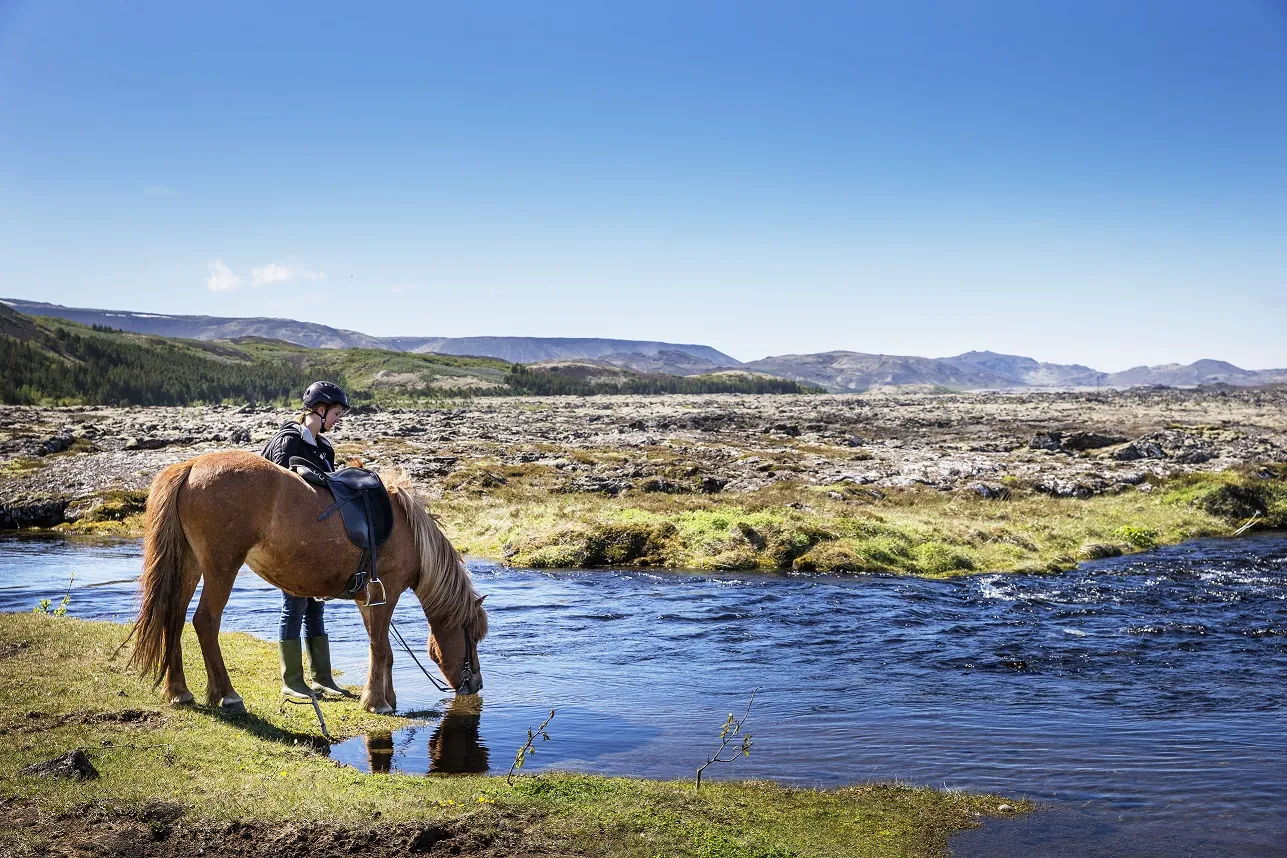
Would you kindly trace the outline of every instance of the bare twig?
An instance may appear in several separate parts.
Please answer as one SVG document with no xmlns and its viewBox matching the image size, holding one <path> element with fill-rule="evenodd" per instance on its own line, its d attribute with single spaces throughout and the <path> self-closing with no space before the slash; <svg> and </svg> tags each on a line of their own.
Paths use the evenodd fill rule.
<svg viewBox="0 0 1287 858">
<path fill-rule="evenodd" d="M 549 716 L 534 729 L 529 727 L 527 733 L 527 738 L 525 742 L 518 750 L 514 761 L 507 775 L 507 783 L 511 783 L 514 776 L 523 766 L 527 757 L 535 754 L 534 742 L 538 737 L 543 741 L 548 741 L 550 737 L 545 729 L 555 715 L 556 710 L 551 709 Z"/>
<path fill-rule="evenodd" d="M 735 761 L 740 757 L 748 757 L 753 744 L 751 734 L 742 732 L 743 725 L 746 721 L 759 688 L 752 691 L 743 716 L 737 720 L 731 712 L 723 725 L 720 734 L 720 744 L 716 750 L 696 772 L 695 789 L 700 790 L 703 771 L 715 762 L 730 763 Z M 722 756 L 729 745 L 740 735 L 741 743 L 734 748 L 730 757 Z"/>
<path fill-rule="evenodd" d="M 1246 531 L 1259 519 L 1261 515 L 1260 511 L 1257 510 L 1249 520 L 1234 532 L 1233 536 L 1239 536 Z"/>
</svg>

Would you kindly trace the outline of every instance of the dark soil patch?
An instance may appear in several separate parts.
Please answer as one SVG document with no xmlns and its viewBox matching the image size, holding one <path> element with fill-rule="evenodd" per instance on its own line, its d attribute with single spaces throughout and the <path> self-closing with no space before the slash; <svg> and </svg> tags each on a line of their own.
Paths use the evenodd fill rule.
<svg viewBox="0 0 1287 858">
<path fill-rule="evenodd" d="M 359 855 L 369 858 L 402 858 L 409 855 L 535 858 L 573 858 L 580 854 L 529 843 L 522 820 L 486 820 L 474 824 L 382 823 L 377 820 L 359 826 L 318 823 L 270 823 L 256 820 L 228 822 L 184 819 L 183 807 L 159 801 L 131 810 L 86 806 L 52 818 L 15 799 L 0 800 L 0 821 L 7 830 L 0 838 L 0 853 L 20 858 L 39 856 L 145 858 L 190 858 L 201 855 L 234 858 L 280 858 L 287 855 L 305 855 L 318 858 Z"/>
<path fill-rule="evenodd" d="M 18 774 L 31 777 L 47 777 L 64 778 L 79 781 L 97 779 L 99 774 L 82 749 L 77 749 L 55 759 L 30 765 L 20 770 Z"/>
<path fill-rule="evenodd" d="M 31 642 L 23 640 L 0 645 L 0 659 L 12 658 L 26 650 L 31 646 Z"/>
</svg>

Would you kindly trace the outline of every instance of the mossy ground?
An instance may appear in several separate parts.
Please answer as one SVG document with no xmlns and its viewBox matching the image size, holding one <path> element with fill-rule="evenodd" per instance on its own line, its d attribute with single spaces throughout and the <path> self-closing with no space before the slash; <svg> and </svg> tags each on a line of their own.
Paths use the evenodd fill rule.
<svg viewBox="0 0 1287 858">
<path fill-rule="evenodd" d="M 1016 487 L 1007 500 L 988 500 L 968 491 L 942 492 L 925 488 L 875 492 L 855 485 L 819 486 L 782 482 L 757 492 L 733 495 L 634 493 L 613 497 L 585 493 L 553 495 L 514 475 L 483 488 L 464 479 L 436 505 L 454 539 L 473 554 L 504 557 L 513 565 L 538 567 L 651 566 L 700 569 L 789 569 L 830 572 L 872 572 L 943 577 L 993 571 L 1051 571 L 1073 567 L 1078 561 L 1132 552 L 1205 536 L 1228 535 L 1257 512 L 1257 527 L 1287 527 L 1287 482 L 1282 468 L 1190 475 L 1157 485 L 1084 499 L 1057 498 Z"/>
<path fill-rule="evenodd" d="M 1185 475 L 1166 482 L 1085 499 L 1053 497 L 1016 485 L 1005 500 L 987 500 L 967 490 L 944 492 L 923 488 L 876 491 L 851 484 L 821 486 L 782 481 L 756 492 L 715 494 L 632 491 L 618 496 L 555 490 L 550 467 L 535 464 L 506 466 L 482 461 L 447 477 L 442 499 L 432 505 L 457 545 L 469 553 L 535 568 L 631 566 L 717 570 L 776 570 L 900 574 L 940 577 L 999 571 L 1058 571 L 1083 561 L 1149 549 L 1200 537 L 1228 535 L 1255 516 L 1254 528 L 1287 528 L 1287 465 Z M 78 522 L 59 526 L 64 531 L 105 535 L 141 535 L 143 492 L 113 492 Z"/>
<path fill-rule="evenodd" d="M 201 707 L 167 709 L 148 683 L 128 673 L 117 648 L 128 632 L 125 626 L 32 614 L 0 614 L 0 808 L 15 801 L 49 819 L 90 806 L 136 812 L 157 800 L 181 806 L 188 820 L 249 820 L 284 824 L 307 821 L 356 826 L 417 822 L 520 838 L 529 849 L 565 854 L 646 856 L 920 856 L 941 854 L 949 834 L 986 816 L 1026 810 L 1028 805 L 994 797 L 892 785 L 863 785 L 833 790 L 793 789 L 765 782 L 708 782 L 698 794 L 691 784 L 558 773 L 523 776 L 510 786 L 503 777 L 371 775 L 332 763 L 319 747 L 316 724 L 308 707 L 280 707 L 275 650 L 243 633 L 222 636 L 225 655 L 236 686 L 251 710 L 248 716 L 229 716 Z M 19 768 L 62 755 L 72 748 L 83 748 L 102 777 L 84 783 L 22 776 Z M 325 703 L 331 732 L 343 737 L 397 729 L 408 721 L 364 713 L 351 700 Z M 58 827 L 0 827 L 0 850 L 39 854 L 46 840 L 59 837 Z M 203 674 L 194 640 L 185 645 L 188 676 L 197 686 Z"/>
</svg>

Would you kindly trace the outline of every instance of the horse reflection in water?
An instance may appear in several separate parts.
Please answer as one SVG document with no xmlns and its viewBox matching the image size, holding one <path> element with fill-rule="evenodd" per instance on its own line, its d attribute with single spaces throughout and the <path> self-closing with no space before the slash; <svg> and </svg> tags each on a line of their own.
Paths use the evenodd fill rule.
<svg viewBox="0 0 1287 858">
<path fill-rule="evenodd" d="M 489 751 L 480 741 L 481 700 L 476 695 L 454 699 L 428 741 L 428 773 L 458 774 L 463 773 L 486 773 L 489 768 Z M 367 734 L 365 741 L 368 766 L 371 773 L 390 773 L 393 769 L 395 746 L 393 736 L 388 732 Z"/>
<path fill-rule="evenodd" d="M 482 705 L 482 699 L 475 695 L 456 697 L 450 704 L 439 725 L 429 740 L 430 772 L 447 773 L 485 773 L 489 767 L 489 750 L 480 742 L 479 733 Z"/>
<path fill-rule="evenodd" d="M 372 773 L 390 773 L 392 769 L 392 764 L 394 749 L 392 734 L 387 732 L 368 734 L 365 741 L 369 768 Z"/>
</svg>

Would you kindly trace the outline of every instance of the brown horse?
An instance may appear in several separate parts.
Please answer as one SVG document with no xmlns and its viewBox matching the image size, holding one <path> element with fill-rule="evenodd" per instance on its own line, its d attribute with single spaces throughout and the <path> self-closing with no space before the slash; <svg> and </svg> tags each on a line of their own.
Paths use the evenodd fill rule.
<svg viewBox="0 0 1287 858">
<path fill-rule="evenodd" d="M 332 502 L 331 495 L 292 472 L 252 453 L 232 451 L 208 453 L 162 470 L 153 481 L 147 503 L 144 567 L 140 582 L 141 603 L 131 664 L 165 685 L 166 698 L 176 706 L 194 700 L 184 678 L 181 637 L 188 606 L 200 581 L 205 585 L 192 622 L 203 652 L 207 676 L 207 704 L 244 712 L 242 698 L 233 690 L 218 641 L 221 618 L 240 567 L 245 563 L 266 581 L 297 596 L 333 597 L 343 592 L 359 563 L 361 551 L 349 541 L 339 515 L 317 520 Z M 387 591 L 385 605 L 360 607 L 370 640 L 370 670 L 360 704 L 369 711 L 386 714 L 395 710 L 389 626 L 400 593 L 410 588 L 420 603 L 431 628 L 428 650 L 450 687 L 460 694 L 476 694 L 483 686 L 476 645 L 487 632 L 487 616 L 459 554 L 443 534 L 404 474 L 399 472 L 384 478 L 394 506 L 394 525 L 388 541 L 379 549 L 379 575 Z"/>
</svg>

